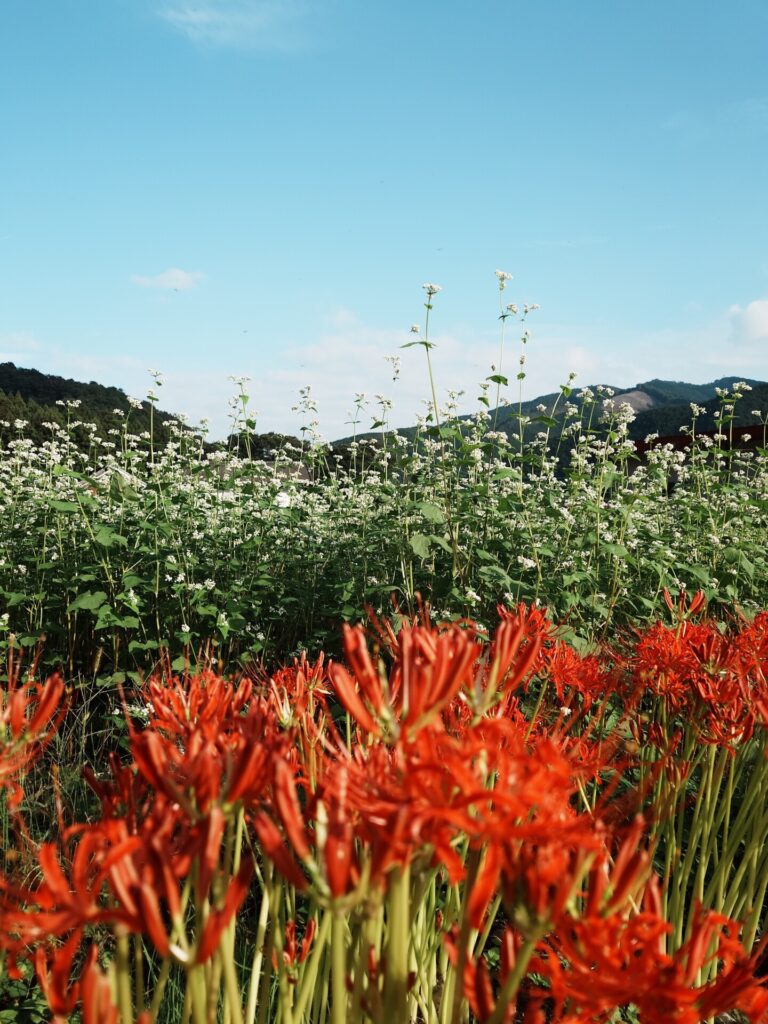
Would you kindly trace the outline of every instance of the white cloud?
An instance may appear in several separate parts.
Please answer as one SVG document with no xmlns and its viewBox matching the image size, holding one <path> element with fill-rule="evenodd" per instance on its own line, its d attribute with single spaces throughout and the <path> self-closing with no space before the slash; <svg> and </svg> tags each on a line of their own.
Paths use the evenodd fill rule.
<svg viewBox="0 0 768 1024">
<path fill-rule="evenodd" d="M 137 397 L 144 397 L 151 382 L 145 367 L 156 364 L 166 375 L 158 402 L 165 411 L 187 414 L 192 424 L 208 417 L 213 438 L 222 438 L 230 431 L 228 400 L 236 391 L 229 374 L 249 375 L 250 412 L 256 415 L 258 432 L 275 431 L 299 435 L 303 419 L 291 408 L 297 404 L 300 388 L 310 385 L 317 404 L 320 432 L 330 440 L 351 434 L 350 414 L 357 393 L 367 393 L 368 404 L 360 418 L 358 432 L 368 431 L 378 414 L 377 393 L 393 401 L 388 423 L 393 427 L 413 426 L 416 415 L 424 413 L 431 396 L 425 353 L 421 347 L 400 348 L 414 339 L 407 323 L 396 326 L 366 323 L 348 308 L 336 308 L 306 340 L 276 338 L 223 359 L 219 349 L 192 355 L 181 364 L 148 346 L 126 350 L 105 343 L 89 354 L 72 344 L 37 343 L 31 334 L 0 334 L 0 357 L 47 372 L 116 386 Z M 572 370 L 576 372 L 575 389 L 600 383 L 627 388 L 653 378 L 706 382 L 727 374 L 768 380 L 768 346 L 744 342 L 768 337 L 768 299 L 742 307 L 733 307 L 712 318 L 690 317 L 686 327 L 630 329 L 608 323 L 576 324 L 548 322 L 542 310 L 528 320 L 533 334 L 527 346 L 523 400 L 558 391 Z M 499 362 L 499 336 L 495 329 L 483 330 L 471 325 L 452 325 L 431 337 L 435 345 L 431 353 L 438 400 L 444 403 L 448 389 L 464 389 L 458 411 L 466 415 L 478 410 L 479 385 Z M 520 346 L 516 330 L 509 323 L 501 372 L 509 378 L 509 387 L 501 390 L 502 400 L 515 404 L 519 393 L 516 379 Z M 400 379 L 394 382 L 387 355 L 401 357 Z M 496 387 L 492 384 L 487 396 L 494 404 Z"/>
<path fill-rule="evenodd" d="M 760 299 L 752 302 L 743 308 L 738 305 L 733 305 L 729 311 L 733 340 L 737 342 L 747 342 L 768 341 L 768 299 Z"/>
<path fill-rule="evenodd" d="M 291 50 L 302 47 L 309 39 L 306 23 L 307 16 L 317 4 L 316 0 L 175 0 L 160 7 L 157 13 L 176 30 L 194 42 L 203 45 L 234 47 L 269 50 Z"/>
<path fill-rule="evenodd" d="M 131 280 L 134 284 L 144 288 L 179 291 L 187 291 L 192 289 L 206 276 L 198 271 L 188 272 L 178 268 L 171 268 L 155 276 L 132 275 Z"/>
<path fill-rule="evenodd" d="M 297 413 L 290 414 L 302 386 L 310 385 L 317 404 L 321 432 L 328 440 L 350 435 L 355 394 L 365 393 L 368 403 L 357 424 L 357 433 L 369 431 L 380 411 L 375 398 L 379 393 L 394 403 L 388 417 L 390 427 L 413 426 L 416 415 L 423 415 L 432 399 L 425 352 L 419 345 L 404 349 L 400 346 L 414 340 L 407 324 L 402 329 L 367 325 L 348 309 L 339 308 L 330 315 L 327 329 L 310 344 L 296 345 L 284 351 L 281 365 L 260 371 L 250 390 L 259 413 L 257 430 L 297 433 L 302 425 Z M 480 385 L 499 361 L 499 338 L 495 332 L 480 332 L 470 328 L 460 328 L 433 335 L 431 357 L 438 400 L 443 405 L 449 390 L 464 391 L 458 400 L 459 412 L 465 414 L 479 410 Z M 587 344 L 574 344 L 567 329 L 561 332 L 539 330 L 531 320 L 532 339 L 528 344 L 523 400 L 556 390 L 567 379 L 570 369 L 602 381 L 603 361 L 588 351 Z M 511 383 L 502 393 L 502 400 L 518 400 L 517 376 L 520 341 L 508 332 L 501 370 Z M 392 367 L 385 357 L 396 355 L 402 360 L 399 380 L 393 381 Z M 495 393 L 494 384 L 488 394 L 493 404 Z"/>
</svg>

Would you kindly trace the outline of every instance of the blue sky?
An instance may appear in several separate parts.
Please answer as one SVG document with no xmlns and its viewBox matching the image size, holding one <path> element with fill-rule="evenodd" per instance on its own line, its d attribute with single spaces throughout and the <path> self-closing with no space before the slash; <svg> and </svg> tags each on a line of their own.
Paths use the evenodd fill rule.
<svg viewBox="0 0 768 1024">
<path fill-rule="evenodd" d="M 609 0 L 458 0 L 373 3 L 355 0 L 2 0 L 0 21 L 0 359 L 146 394 L 149 366 L 166 373 L 160 405 L 225 430 L 231 375 L 246 375 L 259 429 L 298 430 L 295 406 L 300 387 L 311 384 L 326 437 L 343 435 L 355 392 L 382 393 L 394 400 L 393 423 L 409 424 L 428 392 L 421 349 L 398 350 L 424 316 L 422 282 L 440 283 L 432 322 L 437 389 L 466 389 L 461 408 L 474 409 L 478 383 L 498 358 L 498 268 L 513 273 L 504 301 L 541 304 L 530 322 L 526 398 L 555 388 L 574 369 L 580 385 L 604 382 L 626 387 L 655 376 L 701 382 L 726 373 L 768 379 L 768 7 L 764 0 L 653 0 L 641 5 Z M 509 335 L 503 368 L 515 375 L 515 329 Z M 385 355 L 402 355 L 402 376 L 395 382 Z"/>
</svg>

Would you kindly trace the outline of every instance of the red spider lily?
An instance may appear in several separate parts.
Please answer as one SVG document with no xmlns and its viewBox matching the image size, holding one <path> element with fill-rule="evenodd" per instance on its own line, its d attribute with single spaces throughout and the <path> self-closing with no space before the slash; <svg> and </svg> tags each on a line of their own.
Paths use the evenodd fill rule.
<svg viewBox="0 0 768 1024">
<path fill-rule="evenodd" d="M 297 939 L 297 928 L 296 921 L 291 919 L 286 923 L 282 957 L 284 965 L 289 968 L 289 980 L 294 984 L 296 980 L 295 973 L 290 970 L 303 963 L 309 955 L 317 929 L 317 921 L 316 917 L 311 917 L 307 923 L 300 946 Z M 277 958 L 275 953 L 273 965 L 277 970 Z"/>
<path fill-rule="evenodd" d="M 330 897 L 337 899 L 350 893 L 358 883 L 360 875 L 355 839 L 356 832 L 348 804 L 348 766 L 344 762 L 333 765 L 333 784 L 329 776 L 310 798 L 305 809 L 301 808 L 293 778 L 287 765 L 279 770 L 275 786 L 275 809 L 295 854 L 316 878 L 318 872 Z M 305 883 L 273 822 L 262 814 L 253 820 L 261 842 L 269 844 L 269 849 L 275 852 L 275 864 L 284 876 L 295 885 L 298 881 L 297 875 Z M 310 845 L 313 840 L 315 849 L 313 853 Z M 307 822 L 312 822 L 312 831 L 308 827 Z"/>
<path fill-rule="evenodd" d="M 41 845 L 37 855 L 42 881 L 33 889 L 14 887 L 3 881 L 2 886 L 18 909 L 25 903 L 37 907 L 34 912 L 7 909 L 4 913 L 4 923 L 8 933 L 18 935 L 26 941 L 38 941 L 49 936 L 64 936 L 71 932 L 80 933 L 86 925 L 118 921 L 135 930 L 138 924 L 137 908 L 131 902 L 107 908 L 104 898 L 105 889 L 117 866 L 142 844 L 139 837 L 128 835 L 124 822 L 113 820 L 79 828 L 81 834 L 70 866 L 65 871 L 53 843 Z"/>
<path fill-rule="evenodd" d="M 581 696 L 586 709 L 590 708 L 596 700 L 601 702 L 609 694 L 615 692 L 619 688 L 620 670 L 607 665 L 595 654 L 581 656 L 565 643 L 559 641 L 545 651 L 540 670 L 545 679 L 553 684 L 558 701 L 562 704 L 566 697 L 566 692 L 574 692 Z"/>
<path fill-rule="evenodd" d="M 170 955 L 169 922 L 179 927 L 182 921 L 180 886 L 194 868 L 197 905 L 213 905 L 197 943 L 204 951 L 213 948 L 245 896 L 249 882 L 250 861 L 244 865 L 243 874 L 229 884 L 221 905 L 212 894 L 218 890 L 219 864 L 225 822 L 221 808 L 213 806 L 209 815 L 190 825 L 177 805 L 170 805 L 160 794 L 144 817 L 133 820 L 131 833 L 125 818 L 105 818 L 94 825 L 77 827 L 64 835 L 66 843 L 75 847 L 70 866 L 64 867 L 52 843 L 43 845 L 37 854 L 43 881 L 33 889 L 11 889 L 5 886 L 8 894 L 3 915 L 5 928 L 16 942 L 37 942 L 49 935 L 73 935 L 78 942 L 85 926 L 100 924 L 148 935 L 161 956 Z"/>
<path fill-rule="evenodd" d="M 587 916 L 605 915 L 619 912 L 630 902 L 637 904 L 642 901 L 644 887 L 651 876 L 651 856 L 642 844 L 646 825 L 639 814 L 634 820 L 611 863 L 606 850 L 601 852 L 590 872 L 585 911 Z"/>
<path fill-rule="evenodd" d="M 698 1024 L 702 1020 L 733 1009 L 748 1013 L 751 1024 L 764 1024 L 768 1019 L 768 992 L 755 978 L 756 955 L 748 957 L 734 936 L 735 923 L 711 914 L 699 916 L 691 940 L 673 957 L 663 953 L 664 938 L 670 928 L 654 910 L 648 909 L 628 915 L 609 912 L 576 918 L 540 942 L 527 966 L 528 979 L 517 997 L 512 993 L 508 1006 L 499 1006 L 486 960 L 465 958 L 462 988 L 478 1021 L 521 1019 L 525 1022 L 553 1021 L 559 1024 L 609 1024 L 618 1008 L 633 1005 L 644 1024 Z M 519 956 L 523 937 L 508 925 L 502 938 L 498 982 L 500 992 Z M 697 972 L 714 959 L 723 962 L 716 980 L 697 987 Z M 459 961 L 456 929 L 446 936 L 446 947 L 454 967 Z"/>
<path fill-rule="evenodd" d="M 83 778 L 99 799 L 103 818 L 119 818 L 124 819 L 129 834 L 136 834 L 139 829 L 139 822 L 144 819 L 157 799 L 156 795 L 145 779 L 135 771 L 131 764 L 121 764 L 116 754 L 110 753 L 108 757 L 109 777 L 99 778 L 89 766 L 83 767 Z"/>
<path fill-rule="evenodd" d="M 496 1010 L 496 999 L 486 959 L 481 957 L 476 960 L 470 956 L 464 961 L 463 978 L 463 990 L 473 1014 L 481 1024 L 485 1024 L 492 1016 Z M 514 968 L 521 943 L 521 936 L 508 926 L 501 939 L 499 981 L 502 986 Z M 455 928 L 445 936 L 445 945 L 451 962 L 455 968 L 459 962 L 459 952 L 457 944 L 457 933 Z M 518 1002 L 515 992 L 502 1012 L 501 1021 L 505 1024 L 510 1024 L 515 1018 L 518 1011 Z M 530 1007 L 523 1019 L 523 1024 L 538 1024 L 538 1018 L 530 1012 Z"/>
<path fill-rule="evenodd" d="M 64 944 L 56 948 L 39 946 L 34 957 L 35 970 L 40 987 L 54 1016 L 54 1022 L 62 1021 L 72 1013 L 80 997 L 80 985 L 71 980 L 73 961 L 80 944 L 80 936 L 77 932 Z"/>
<path fill-rule="evenodd" d="M 337 696 L 345 708 L 365 731 L 375 736 L 381 735 L 383 730 L 397 738 L 401 732 L 410 735 L 430 722 L 462 687 L 471 682 L 473 666 L 481 651 L 472 634 L 455 626 L 441 632 L 425 626 L 405 624 L 398 634 L 394 665 L 387 681 L 383 668 L 375 666 L 368 650 L 364 632 L 361 628 L 344 627 L 344 644 L 345 656 L 355 678 L 341 665 L 330 665 L 329 672 Z"/>
<path fill-rule="evenodd" d="M 337 898 L 347 894 L 358 881 L 359 875 L 355 847 L 355 834 L 347 806 L 347 786 L 346 765 L 341 765 L 339 770 L 337 798 L 332 801 L 327 809 L 322 801 L 318 802 L 318 824 L 326 829 L 325 837 L 319 841 L 319 850 L 325 870 L 325 875 L 332 897 Z"/>
<path fill-rule="evenodd" d="M 92 945 L 89 950 L 81 980 L 83 1024 L 120 1024 L 120 1014 L 112 999 L 111 985 L 108 978 L 99 968 L 97 959 L 98 953 L 97 947 Z"/>
<path fill-rule="evenodd" d="M 688 707 L 692 695 L 690 681 L 701 669 L 701 663 L 695 652 L 696 646 L 707 641 L 711 634 L 709 625 L 685 623 L 678 631 L 657 623 L 641 636 L 634 653 L 631 665 L 638 684 L 648 687 L 652 692 L 666 700 L 671 710 L 676 712 Z"/>
<path fill-rule="evenodd" d="M 93 963 L 90 956 L 85 968 L 82 979 L 82 1024 L 123 1024 L 119 1011 L 112 1002 L 111 984 L 108 977 L 101 971 L 96 962 L 95 951 L 94 947 Z M 152 1024 L 152 1017 L 149 1010 L 144 1010 L 136 1017 L 135 1024 Z"/>
<path fill-rule="evenodd" d="M 344 627 L 345 658 L 352 672 L 340 665 L 330 665 L 329 673 L 336 695 L 346 710 L 364 731 L 375 737 L 412 740 L 418 731 L 430 725 L 463 689 L 478 704 L 481 711 L 504 694 L 514 690 L 530 675 L 539 659 L 543 643 L 551 637 L 552 627 L 542 609 L 527 609 L 522 605 L 514 612 L 500 609 L 501 621 L 486 657 L 478 668 L 481 649 L 474 624 L 431 626 L 426 611 L 424 624 L 406 622 L 397 633 L 379 626 L 379 633 L 394 660 L 388 678 L 382 664 L 374 664 L 362 628 Z"/>
<path fill-rule="evenodd" d="M 330 691 L 328 684 L 324 655 L 321 653 L 313 664 L 309 663 L 304 651 L 299 658 L 295 658 L 292 666 L 279 669 L 263 681 L 269 691 L 271 702 L 276 709 L 281 726 L 285 729 L 292 727 L 303 728 L 306 715 L 313 716 L 316 704 L 324 709 L 324 699 Z"/>
<path fill-rule="evenodd" d="M 488 673 L 485 689 L 495 693 L 501 693 L 513 690 L 530 680 L 545 648 L 552 643 L 554 635 L 553 627 L 547 616 L 546 609 L 520 603 L 514 611 L 498 606 L 500 620 L 491 644 Z"/>
<path fill-rule="evenodd" d="M 766 692 L 764 623 L 760 622 L 734 635 L 723 635 L 712 622 L 691 623 L 685 620 L 675 630 L 656 624 L 640 638 L 630 664 L 637 682 L 648 687 L 665 702 L 670 712 L 684 715 L 695 725 L 703 742 L 727 746 L 749 739 L 758 720 L 762 721 Z"/>
<path fill-rule="evenodd" d="M 208 915 L 198 940 L 195 956 L 195 962 L 199 964 L 203 963 L 211 957 L 218 947 L 222 934 L 238 911 L 248 892 L 253 871 L 251 863 L 244 863 L 238 873 L 229 883 L 222 905 L 211 910 Z"/>
<path fill-rule="evenodd" d="M 31 680 L 20 685 L 12 668 L 9 672 L 9 682 L 6 688 L 0 687 L 0 788 L 10 788 L 10 806 L 17 806 L 22 797 L 21 791 L 14 781 L 18 774 L 27 770 L 40 755 L 58 726 L 65 709 L 62 699 L 66 690 L 61 675 L 53 674 L 42 685 Z"/>
<path fill-rule="evenodd" d="M 768 1018 L 768 994 L 754 978 L 755 962 L 729 934 L 738 931 L 736 924 L 711 913 L 698 917 L 691 940 L 674 956 L 668 956 L 660 949 L 669 926 L 654 913 L 646 911 L 630 916 L 585 917 L 548 939 L 556 955 L 540 956 L 531 962 L 531 969 L 548 979 L 548 993 L 559 1007 L 571 1013 L 568 1019 L 589 1021 L 606 1020 L 616 1007 L 631 1004 L 637 1007 L 641 1020 L 650 1024 L 698 1024 L 702 1019 L 735 1009 L 749 1006 L 751 1024 L 763 1024 Z M 697 988 L 695 982 L 698 971 L 714 960 L 724 962 L 715 980 Z"/>
<path fill-rule="evenodd" d="M 155 791 L 165 794 L 171 801 L 182 806 L 191 820 L 208 813 L 215 803 L 232 805 L 240 801 L 252 802 L 259 799 L 272 777 L 274 756 L 287 748 L 288 738 L 280 734 L 274 709 L 261 699 L 254 700 L 247 713 L 243 712 L 238 694 L 228 684 L 223 687 L 207 678 L 205 687 L 197 676 L 188 680 L 189 690 L 177 680 L 163 712 L 152 719 L 157 725 L 131 734 L 131 749 L 137 769 Z M 184 712 L 191 702 L 195 717 L 189 721 L 179 720 L 175 714 Z M 216 714 L 208 714 L 205 707 L 205 694 L 210 691 Z M 159 684 L 155 684 L 150 694 L 160 703 Z"/>
<path fill-rule="evenodd" d="M 231 729 L 247 704 L 252 694 L 252 681 L 246 678 L 236 688 L 228 681 L 208 670 L 198 674 L 178 678 L 152 677 L 141 692 L 150 713 L 150 725 L 169 734 L 185 737 L 192 732 L 199 733 L 214 742 Z"/>
<path fill-rule="evenodd" d="M 681 589 L 678 596 L 677 606 L 675 605 L 668 589 L 664 587 L 662 593 L 666 606 L 679 624 L 691 619 L 706 608 L 706 598 L 704 592 L 700 589 L 688 602 L 686 590 Z"/>
<path fill-rule="evenodd" d="M 41 990 L 53 1015 L 53 1024 L 65 1024 L 80 1003 L 83 1024 L 121 1024 L 121 1015 L 113 1000 L 111 982 L 98 965 L 98 951 L 96 945 L 90 945 L 80 978 L 73 981 L 72 975 L 74 959 L 79 949 L 79 936 L 74 936 L 63 945 L 55 949 L 39 947 L 35 955 L 35 968 Z M 136 1024 L 150 1024 L 151 1018 L 149 1011 L 143 1011 L 136 1019 Z"/>
<path fill-rule="evenodd" d="M 262 811 L 254 814 L 250 819 L 259 840 L 260 845 L 266 855 L 285 879 L 298 890 L 302 891 L 308 889 L 308 884 L 282 834 L 270 815 Z"/>
</svg>

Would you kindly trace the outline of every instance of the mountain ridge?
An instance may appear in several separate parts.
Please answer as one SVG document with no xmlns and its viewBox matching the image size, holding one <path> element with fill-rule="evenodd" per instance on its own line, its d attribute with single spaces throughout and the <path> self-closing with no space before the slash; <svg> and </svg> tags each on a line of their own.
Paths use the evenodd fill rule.
<svg viewBox="0 0 768 1024">
<path fill-rule="evenodd" d="M 748 426 L 758 422 L 751 411 L 758 408 L 762 417 L 768 416 L 768 382 L 728 375 L 703 384 L 655 378 L 624 389 L 610 385 L 592 385 L 543 394 L 519 404 L 511 403 L 488 410 L 498 429 L 510 434 L 518 430 L 518 414 L 534 419 L 545 409 L 543 415 L 556 418 L 553 437 L 558 435 L 563 423 L 564 399 L 581 406 L 584 394 L 606 395 L 606 388 L 613 391 L 612 399 L 618 405 L 627 401 L 635 411 L 635 419 L 630 426 L 630 437 L 638 441 L 655 432 L 664 437 L 679 434 L 682 426 L 691 421 L 691 402 L 703 409 L 696 426 L 702 430 L 715 429 L 715 415 L 721 401 L 716 388 L 731 390 L 735 383 L 744 380 L 753 390 L 746 393 L 736 409 L 734 424 Z M 25 421 L 25 434 L 37 442 L 50 439 L 50 422 L 66 427 L 75 410 L 77 419 L 93 422 L 102 433 L 122 427 L 129 416 L 132 430 L 137 433 L 149 429 L 151 418 L 164 435 L 170 433 L 162 428 L 171 420 L 178 422 L 178 416 L 156 407 L 150 412 L 151 403 L 145 399 L 139 407 L 122 389 L 92 381 L 87 383 L 2 361 L 0 365 L 0 424 L 7 423 L 11 432 L 17 421 Z M 258 450 L 274 447 L 285 435 L 252 435 L 268 439 L 270 444 L 256 445 Z M 358 440 L 381 437 L 379 432 L 367 431 L 357 435 Z M 399 428 L 398 432 L 407 437 L 416 434 L 416 427 Z M 332 441 L 333 445 L 347 445 L 354 439 L 350 436 Z M 57 402 L 77 402 L 81 405 L 62 408 Z M 473 414 L 458 416 L 459 422 L 470 422 Z M 535 422 L 527 424 L 527 433 L 540 427 Z"/>
<path fill-rule="evenodd" d="M 617 407 L 626 401 L 637 414 L 629 429 L 629 437 L 640 441 L 649 434 L 657 433 L 661 436 L 679 435 L 683 426 L 690 423 L 692 415 L 691 402 L 704 409 L 697 419 L 698 426 L 703 430 L 714 429 L 716 412 L 721 401 L 716 389 L 732 389 L 734 384 L 744 381 L 750 388 L 737 407 L 734 424 L 747 426 L 759 422 L 751 414 L 751 409 L 758 408 L 763 416 L 768 415 L 768 382 L 736 376 L 727 376 L 702 384 L 656 378 L 625 388 L 605 384 L 563 389 L 538 396 L 520 403 L 511 403 L 487 409 L 497 429 L 509 434 L 517 432 L 519 414 L 532 420 L 541 415 L 556 418 L 555 438 L 563 424 L 564 400 L 581 406 L 584 401 L 582 395 L 591 393 L 597 398 L 610 396 Z M 416 427 L 403 427 L 396 432 L 411 438 L 416 432 Z M 379 433 L 368 431 L 357 435 L 358 440 L 379 437 Z M 469 422 L 474 414 L 463 414 L 458 417 L 459 422 Z M 349 444 L 353 437 L 344 437 L 333 444 Z M 536 422 L 528 424 L 527 431 L 538 429 Z"/>
</svg>

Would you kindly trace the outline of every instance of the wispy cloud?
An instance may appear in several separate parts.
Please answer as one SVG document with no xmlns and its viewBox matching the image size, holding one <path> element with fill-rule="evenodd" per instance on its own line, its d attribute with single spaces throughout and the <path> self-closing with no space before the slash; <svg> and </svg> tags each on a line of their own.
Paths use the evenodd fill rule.
<svg viewBox="0 0 768 1024">
<path fill-rule="evenodd" d="M 735 304 L 729 311 L 732 331 L 732 338 L 736 343 L 768 342 L 768 299 L 759 299 L 749 303 L 745 308 Z"/>
<path fill-rule="evenodd" d="M 178 292 L 191 290 L 206 276 L 198 271 L 189 272 L 178 268 L 170 268 L 155 276 L 132 275 L 131 280 L 134 284 L 144 288 L 166 290 L 170 290 Z"/>
<path fill-rule="evenodd" d="M 194 42 L 201 45 L 289 51 L 304 48 L 310 37 L 307 20 L 318 6 L 318 0 L 171 0 L 157 9 L 158 15 L 176 30 Z"/>
</svg>

